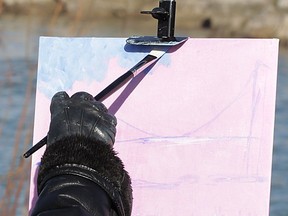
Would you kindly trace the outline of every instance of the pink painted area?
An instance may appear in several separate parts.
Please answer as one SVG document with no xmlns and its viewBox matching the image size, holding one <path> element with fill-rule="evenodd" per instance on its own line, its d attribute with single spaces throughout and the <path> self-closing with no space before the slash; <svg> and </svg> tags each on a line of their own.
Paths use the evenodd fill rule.
<svg viewBox="0 0 288 216">
<path fill-rule="evenodd" d="M 141 74 L 105 102 L 111 112 L 115 111 L 118 122 L 115 147 L 123 161 L 133 180 L 134 199 L 133 216 L 180 215 L 211 216 L 268 216 L 270 191 L 276 84 L 278 49 L 278 40 L 274 39 L 190 39 L 176 52 L 166 54 L 147 74 Z M 85 90 L 94 95 L 129 68 L 119 66 L 119 58 L 113 58 L 109 60 L 108 74 L 102 82 L 95 81 L 88 83 L 76 80 L 68 93 Z M 34 139 L 39 141 L 48 130 L 49 118 L 49 100 L 37 90 Z M 36 165 L 40 159 L 41 151 L 33 156 L 31 193 L 33 198 L 33 182 Z"/>
</svg>

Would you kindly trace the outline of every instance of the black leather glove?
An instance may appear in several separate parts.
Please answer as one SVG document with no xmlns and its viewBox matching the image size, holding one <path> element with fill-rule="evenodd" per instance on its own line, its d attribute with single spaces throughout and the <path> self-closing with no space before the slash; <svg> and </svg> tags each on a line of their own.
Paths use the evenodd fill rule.
<svg viewBox="0 0 288 216">
<path fill-rule="evenodd" d="M 49 131 L 47 137 L 47 146 L 66 137 L 74 135 L 81 136 L 92 139 L 98 143 L 102 143 L 107 144 L 113 146 L 115 140 L 116 128 L 117 121 L 115 117 L 107 113 L 107 109 L 102 103 L 95 100 L 93 96 L 85 92 L 79 92 L 71 96 L 71 99 L 66 92 L 59 92 L 54 95 L 52 99 L 50 108 L 51 116 L 51 121 Z"/>
<path fill-rule="evenodd" d="M 128 172 L 124 169 L 124 165 L 113 148 L 116 130 L 116 118 L 108 113 L 106 107 L 101 103 L 96 101 L 90 94 L 83 92 L 77 93 L 69 97 L 66 92 L 60 92 L 55 94 L 52 99 L 50 108 L 51 114 L 51 119 L 50 128 L 47 137 L 47 147 L 41 159 L 37 180 L 38 199 L 31 215 L 33 216 L 48 215 L 81 215 L 97 216 L 101 215 L 110 216 L 130 216 L 132 208 L 132 193 L 131 180 Z"/>
</svg>

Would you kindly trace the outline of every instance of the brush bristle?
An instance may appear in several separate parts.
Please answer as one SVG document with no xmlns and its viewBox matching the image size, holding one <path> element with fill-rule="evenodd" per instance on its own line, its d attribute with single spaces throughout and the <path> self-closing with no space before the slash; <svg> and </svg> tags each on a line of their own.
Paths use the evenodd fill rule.
<svg viewBox="0 0 288 216">
<path fill-rule="evenodd" d="M 164 50 L 152 50 L 150 53 L 150 55 L 152 55 L 156 57 L 156 58 L 160 58 L 163 54 L 164 55 L 167 50 L 166 49 Z"/>
</svg>

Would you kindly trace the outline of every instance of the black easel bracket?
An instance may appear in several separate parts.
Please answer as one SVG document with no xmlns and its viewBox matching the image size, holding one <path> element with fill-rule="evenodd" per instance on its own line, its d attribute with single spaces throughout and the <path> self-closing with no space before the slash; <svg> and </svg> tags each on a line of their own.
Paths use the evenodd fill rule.
<svg viewBox="0 0 288 216">
<path fill-rule="evenodd" d="M 170 40 L 175 40 L 174 34 L 175 22 L 176 5 L 176 1 L 174 0 L 160 0 L 159 3 L 159 7 L 154 8 L 152 11 L 141 11 L 142 14 L 151 14 L 153 18 L 157 19 L 158 21 L 157 37 L 162 39 L 172 41 Z"/>
<path fill-rule="evenodd" d="M 174 0 L 160 0 L 159 2 L 159 6 L 151 10 L 153 11 L 141 11 L 142 14 L 148 14 L 152 15 L 152 17 L 158 20 L 157 37 L 153 36 L 133 36 L 127 39 L 127 43 L 134 45 L 150 45 L 165 46 L 178 45 L 176 44 L 181 43 L 185 40 L 187 40 L 187 37 L 174 37 L 175 25 L 176 5 L 176 1 Z"/>
</svg>

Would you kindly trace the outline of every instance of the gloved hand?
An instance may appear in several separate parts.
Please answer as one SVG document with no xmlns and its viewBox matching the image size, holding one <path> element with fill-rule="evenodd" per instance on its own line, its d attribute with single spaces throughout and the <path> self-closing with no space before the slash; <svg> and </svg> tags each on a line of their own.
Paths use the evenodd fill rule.
<svg viewBox="0 0 288 216">
<path fill-rule="evenodd" d="M 37 182 L 38 199 L 32 214 L 33 216 L 46 215 L 64 215 L 63 211 L 68 215 L 84 215 L 84 209 L 86 215 L 114 215 L 125 216 L 130 216 L 132 208 L 132 193 L 131 180 L 128 172 L 124 169 L 124 165 L 122 161 L 117 155 L 113 148 L 116 130 L 116 118 L 108 113 L 106 107 L 101 103 L 96 101 L 90 94 L 83 92 L 79 92 L 69 97 L 66 92 L 59 92 L 53 96 L 50 107 L 51 117 L 50 128 L 47 137 L 47 147 L 42 157 L 38 173 Z M 92 200 L 90 194 L 96 195 Z"/>
<path fill-rule="evenodd" d="M 75 135 L 91 139 L 99 143 L 100 142 L 108 145 L 113 146 L 115 139 L 117 121 L 115 117 L 107 113 L 107 109 L 102 103 L 95 100 L 93 96 L 85 92 L 80 92 L 73 94 L 70 99 L 67 93 L 63 91 L 55 94 L 52 99 L 50 109 L 51 115 L 51 119 L 49 131 L 47 137 L 47 146 L 48 146 L 64 138 Z"/>
</svg>

